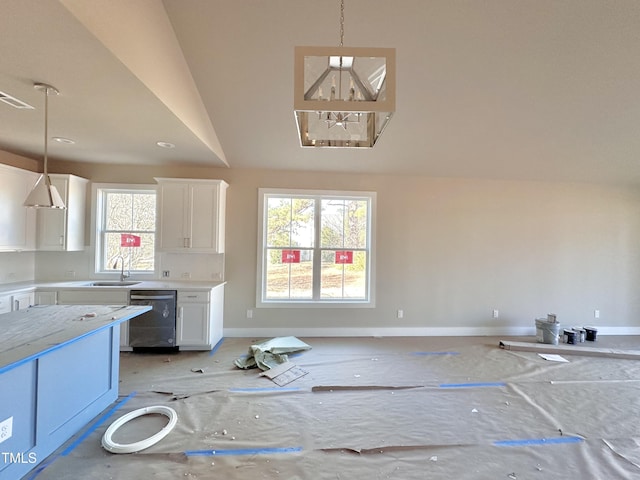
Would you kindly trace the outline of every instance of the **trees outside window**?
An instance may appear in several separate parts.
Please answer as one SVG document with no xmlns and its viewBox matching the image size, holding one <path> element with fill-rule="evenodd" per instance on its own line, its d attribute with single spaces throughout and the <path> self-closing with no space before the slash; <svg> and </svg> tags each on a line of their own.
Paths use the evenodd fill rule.
<svg viewBox="0 0 640 480">
<path fill-rule="evenodd" d="M 155 266 L 156 190 L 141 189 L 99 188 L 97 192 L 96 271 L 102 273 L 108 273 L 122 270 L 124 261 L 124 269 L 134 273 L 154 273 Z"/>
<path fill-rule="evenodd" d="M 262 189 L 260 195 L 262 218 L 259 242 L 260 303 L 298 303 L 303 302 L 326 303 L 371 303 L 371 297 L 373 247 L 372 237 L 375 202 L 375 194 L 367 192 L 294 191 Z"/>
</svg>

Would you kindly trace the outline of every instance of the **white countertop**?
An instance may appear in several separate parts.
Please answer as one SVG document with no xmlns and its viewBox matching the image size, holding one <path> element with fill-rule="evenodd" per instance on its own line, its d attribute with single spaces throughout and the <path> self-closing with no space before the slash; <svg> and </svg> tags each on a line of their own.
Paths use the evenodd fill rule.
<svg viewBox="0 0 640 480">
<path fill-rule="evenodd" d="M 45 305 L 32 307 L 25 309 L 0 315 L 0 322 L 3 326 L 3 330 L 0 334 L 0 371 L 7 370 L 17 363 L 23 362 L 58 348 L 62 345 L 87 334 L 130 319 L 152 309 L 148 306 L 125 306 L 91 305 L 87 306 L 75 305 Z"/>
<path fill-rule="evenodd" d="M 141 281 L 133 285 L 121 286 L 117 285 L 105 286 L 95 286 L 91 285 L 92 282 L 115 281 L 111 279 L 88 279 L 86 280 L 51 282 L 25 282 L 2 284 L 0 286 L 0 295 L 11 294 L 31 290 L 35 288 L 44 290 L 81 289 L 98 289 L 102 290 L 109 289 L 144 290 L 198 290 L 207 291 L 216 288 L 227 283 L 223 281 L 210 282 L 186 281 Z M 134 279 L 127 279 L 127 281 L 139 281 Z"/>
</svg>

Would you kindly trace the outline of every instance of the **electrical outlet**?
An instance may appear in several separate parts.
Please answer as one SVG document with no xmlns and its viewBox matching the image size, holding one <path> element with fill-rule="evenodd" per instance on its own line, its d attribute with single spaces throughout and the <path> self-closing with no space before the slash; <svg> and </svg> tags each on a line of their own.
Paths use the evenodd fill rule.
<svg viewBox="0 0 640 480">
<path fill-rule="evenodd" d="M 13 417 L 10 417 L 5 420 L 1 422 L 0 423 L 0 443 L 4 442 L 4 441 L 9 439 L 12 435 L 12 431 Z"/>
<path fill-rule="evenodd" d="M 594 310 L 594 318 L 598 319 L 599 317 L 600 319 L 600 310 L 596 310 L 598 309 Z"/>
<path fill-rule="evenodd" d="M 493 311 L 493 318 L 495 319 L 499 318 L 499 310 L 495 309 Z"/>
<path fill-rule="evenodd" d="M 162 271 L 162 277 L 165 278 L 169 278 L 170 276 L 170 272 L 169 270 L 166 270 Z"/>
<path fill-rule="evenodd" d="M 65 275 L 66 278 L 75 278 L 76 274 L 77 273 L 73 270 L 67 270 L 64 275 Z"/>
<path fill-rule="evenodd" d="M 253 310 L 251 309 L 247 309 L 246 314 L 246 318 L 253 318 Z"/>
<path fill-rule="evenodd" d="M 398 311 L 397 309 L 397 318 L 399 319 L 403 318 L 404 314 L 403 310 L 399 309 Z"/>
<path fill-rule="evenodd" d="M 191 277 L 191 273 L 189 272 L 184 272 L 181 274 L 181 278 L 184 279 L 190 279 Z"/>
</svg>

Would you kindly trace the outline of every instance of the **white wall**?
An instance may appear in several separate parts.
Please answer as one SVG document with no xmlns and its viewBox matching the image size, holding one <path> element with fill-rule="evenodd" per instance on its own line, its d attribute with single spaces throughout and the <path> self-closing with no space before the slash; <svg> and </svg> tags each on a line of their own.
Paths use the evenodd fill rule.
<svg viewBox="0 0 640 480">
<path fill-rule="evenodd" d="M 626 187 L 494 180 L 449 179 L 423 177 L 312 173 L 253 170 L 190 168 L 138 168 L 70 163 L 57 165 L 59 173 L 73 173 L 100 182 L 152 183 L 153 176 L 196 178 L 221 178 L 229 182 L 227 205 L 227 249 L 224 260 L 226 285 L 225 322 L 226 334 L 253 336 L 320 334 L 531 334 L 535 318 L 554 312 L 565 326 L 594 324 L 611 333 L 640 333 L 640 264 L 637 251 L 640 244 L 640 191 Z M 363 190 L 378 192 L 376 308 L 255 308 L 256 286 L 256 251 L 258 187 Z M 396 319 L 396 310 L 403 309 L 404 319 Z M 500 310 L 499 319 L 492 318 L 493 309 Z M 65 263 L 63 256 L 57 258 L 58 268 Z M 600 311 L 600 319 L 593 319 L 595 309 Z M 247 309 L 253 309 L 253 318 L 247 318 Z"/>
</svg>

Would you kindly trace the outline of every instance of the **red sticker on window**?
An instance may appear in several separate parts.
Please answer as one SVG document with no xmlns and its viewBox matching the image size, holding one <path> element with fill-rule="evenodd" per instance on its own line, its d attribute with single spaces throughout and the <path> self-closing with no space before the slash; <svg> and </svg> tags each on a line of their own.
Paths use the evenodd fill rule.
<svg viewBox="0 0 640 480">
<path fill-rule="evenodd" d="M 140 247 L 141 245 L 141 237 L 136 235 L 130 234 L 121 234 L 121 246 L 124 247 Z"/>
<path fill-rule="evenodd" d="M 300 250 L 283 250 L 282 253 L 282 263 L 300 263 Z"/>
<path fill-rule="evenodd" d="M 353 262 L 353 251 L 336 251 L 335 254 L 335 263 L 338 264 L 352 264 Z"/>
</svg>

